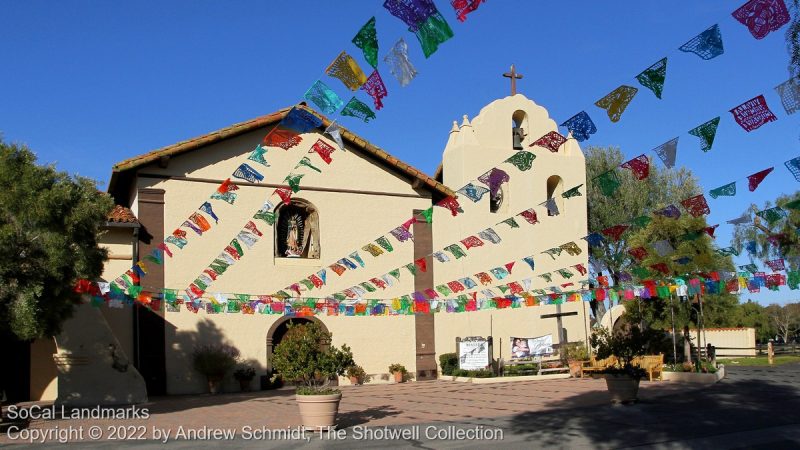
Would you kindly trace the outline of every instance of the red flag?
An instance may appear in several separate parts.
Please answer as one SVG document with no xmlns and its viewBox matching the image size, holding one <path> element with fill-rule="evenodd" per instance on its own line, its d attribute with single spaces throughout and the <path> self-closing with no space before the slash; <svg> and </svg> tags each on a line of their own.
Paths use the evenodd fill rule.
<svg viewBox="0 0 800 450">
<path fill-rule="evenodd" d="M 460 241 L 465 247 L 467 249 L 471 249 L 469 248 L 483 246 L 483 241 L 482 241 L 478 238 L 475 236 L 468 236 L 470 237 L 464 239 Z"/>
<path fill-rule="evenodd" d="M 649 158 L 644 154 L 639 156 L 621 164 L 620 167 L 628 169 L 633 173 L 634 177 L 638 180 L 642 180 L 646 179 L 649 175 L 650 165 Z"/>
<path fill-rule="evenodd" d="M 694 217 L 698 217 L 702 215 L 706 215 L 710 213 L 710 209 L 705 198 L 703 194 L 699 194 L 701 195 L 694 196 L 681 201 L 681 203 L 688 212 Z"/>
<path fill-rule="evenodd" d="M 623 233 L 629 228 L 629 225 L 617 225 L 601 230 L 601 233 L 617 242 Z"/>
<path fill-rule="evenodd" d="M 536 213 L 533 208 L 532 208 L 517 214 L 523 217 L 527 222 L 531 224 L 535 224 L 539 222 Z"/>
<path fill-rule="evenodd" d="M 760 184 L 766 177 L 768 175 L 774 170 L 774 167 L 770 167 L 770 168 L 760 171 L 751 175 L 747 177 L 748 179 L 748 187 L 751 192 L 755 191 Z"/>
<path fill-rule="evenodd" d="M 541 137 L 531 144 L 529 147 L 540 146 L 546 148 L 552 152 L 557 152 L 560 146 L 566 142 L 566 138 L 556 131 L 551 131 Z"/>
</svg>

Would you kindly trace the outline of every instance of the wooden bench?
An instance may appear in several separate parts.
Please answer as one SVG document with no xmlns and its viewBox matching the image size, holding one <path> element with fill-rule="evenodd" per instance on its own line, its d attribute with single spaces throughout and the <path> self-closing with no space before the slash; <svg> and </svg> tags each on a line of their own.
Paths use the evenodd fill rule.
<svg viewBox="0 0 800 450">
<path fill-rule="evenodd" d="M 647 371 L 648 375 L 649 381 L 653 381 L 657 373 L 657 379 L 662 381 L 662 375 L 664 360 L 664 354 L 659 354 L 657 355 L 646 355 L 636 358 L 631 362 L 635 365 L 638 366 Z"/>
<path fill-rule="evenodd" d="M 607 358 L 599 360 L 592 356 L 589 361 L 583 361 L 581 369 L 581 378 L 584 378 L 584 373 L 588 373 L 597 372 L 604 370 L 617 364 L 617 359 L 614 355 Z"/>
</svg>

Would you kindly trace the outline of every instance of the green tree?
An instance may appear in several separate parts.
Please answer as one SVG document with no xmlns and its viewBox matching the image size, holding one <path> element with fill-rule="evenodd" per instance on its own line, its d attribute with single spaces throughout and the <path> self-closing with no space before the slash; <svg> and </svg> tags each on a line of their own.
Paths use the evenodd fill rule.
<svg viewBox="0 0 800 450">
<path fill-rule="evenodd" d="M 694 217 L 684 212 L 678 220 L 654 215 L 654 211 L 672 205 L 680 206 L 680 201 L 701 193 L 696 179 L 688 169 L 662 169 L 651 163 L 649 176 L 643 180 L 637 180 L 629 170 L 618 168 L 625 160 L 619 148 L 588 147 L 586 151 L 589 228 L 594 232 L 620 224 L 631 224 L 631 228 L 616 242 L 606 239 L 600 246 L 591 248 L 591 255 L 598 265 L 607 269 L 616 283 L 622 271 L 631 272 L 635 266 L 646 268 L 654 264 L 665 263 L 671 273 L 686 273 L 698 271 L 731 270 L 733 265 L 729 257 L 723 257 L 715 253 L 711 238 L 702 231 L 707 225 L 704 217 Z M 604 195 L 597 177 L 615 168 L 620 185 L 612 195 Z M 667 240 L 676 252 L 660 257 L 650 246 L 653 242 Z M 647 251 L 647 255 L 640 263 L 628 251 L 643 246 Z M 652 220 L 648 223 L 636 223 L 635 218 L 649 216 Z M 679 264 L 674 260 L 682 257 L 690 258 L 686 264 Z"/>
<path fill-rule="evenodd" d="M 787 205 L 800 200 L 800 190 L 790 195 L 783 195 L 777 198 L 774 203 L 770 201 L 765 202 L 764 207 L 760 208 L 752 203 L 745 212 L 753 217 L 753 225 L 749 224 L 736 225 L 734 233 L 733 246 L 739 251 L 747 249 L 749 242 L 755 242 L 755 252 L 749 256 L 765 260 L 783 257 L 791 270 L 797 270 L 800 266 L 800 235 L 796 231 L 800 225 L 800 210 L 788 207 Z M 776 205 L 783 210 L 782 217 L 774 216 L 772 223 L 757 215 L 756 212 L 770 209 Z"/>
<path fill-rule="evenodd" d="M 765 342 L 774 337 L 776 333 L 776 331 L 770 320 L 765 308 L 751 299 L 746 302 L 739 304 L 735 314 L 735 323 L 730 326 L 743 327 L 751 327 L 756 329 L 756 338 L 758 342 Z"/>
<path fill-rule="evenodd" d="M 113 204 L 108 196 L 98 191 L 94 181 L 83 177 L 72 177 L 50 165 L 42 166 L 36 164 L 36 156 L 26 147 L 0 142 L 0 251 L 0 333 L 10 333 L 23 340 L 58 334 L 62 322 L 70 316 L 80 296 L 72 291 L 78 279 L 97 279 L 101 274 L 106 251 L 97 245 L 100 228 Z"/>
</svg>

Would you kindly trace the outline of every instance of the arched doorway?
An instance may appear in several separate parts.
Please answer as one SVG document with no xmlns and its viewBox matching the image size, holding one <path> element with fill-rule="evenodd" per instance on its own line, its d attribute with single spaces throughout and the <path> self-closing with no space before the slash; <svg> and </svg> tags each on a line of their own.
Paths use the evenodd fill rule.
<svg viewBox="0 0 800 450">
<path fill-rule="evenodd" d="M 329 332 L 324 323 L 315 317 L 282 317 L 271 326 L 266 337 L 266 365 L 267 375 L 271 376 L 274 371 L 272 364 L 273 349 L 278 345 L 288 330 L 290 326 L 308 323 L 317 323 L 325 332 Z"/>
</svg>

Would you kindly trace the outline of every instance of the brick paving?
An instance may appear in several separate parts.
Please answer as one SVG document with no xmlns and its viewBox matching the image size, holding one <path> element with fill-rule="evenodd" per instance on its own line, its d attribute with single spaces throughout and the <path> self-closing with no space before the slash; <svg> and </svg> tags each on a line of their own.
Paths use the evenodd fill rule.
<svg viewBox="0 0 800 450">
<path fill-rule="evenodd" d="M 355 426 L 390 426 L 410 424 L 462 423 L 545 411 L 567 405 L 572 408 L 588 408 L 608 405 L 609 400 L 604 381 L 591 379 L 560 379 L 556 380 L 507 382 L 492 384 L 473 384 L 449 381 L 436 381 L 356 386 L 342 386 L 343 398 L 340 406 L 339 427 L 344 429 Z M 175 396 L 156 398 L 141 407 L 149 408 L 150 418 L 145 420 L 35 420 L 28 425 L 32 429 L 45 429 L 59 427 L 142 425 L 175 430 L 181 426 L 185 428 L 199 428 L 212 425 L 217 428 L 240 428 L 246 425 L 277 429 L 297 426 L 301 421 L 291 388 L 280 390 L 209 395 Z M 641 386 L 640 397 L 643 401 L 661 396 L 698 388 L 663 382 L 643 382 Z M 0 443 L 9 443 L 7 436 L 0 436 Z"/>
</svg>

